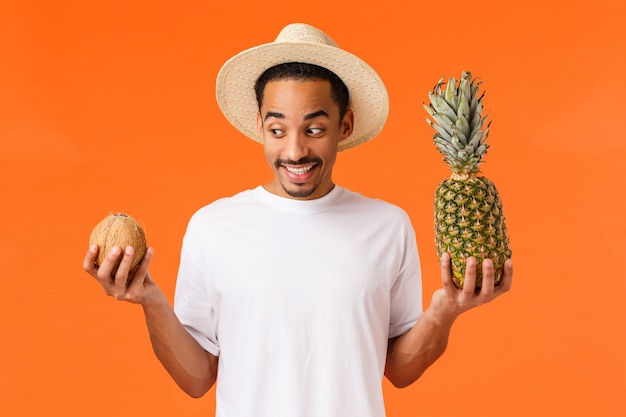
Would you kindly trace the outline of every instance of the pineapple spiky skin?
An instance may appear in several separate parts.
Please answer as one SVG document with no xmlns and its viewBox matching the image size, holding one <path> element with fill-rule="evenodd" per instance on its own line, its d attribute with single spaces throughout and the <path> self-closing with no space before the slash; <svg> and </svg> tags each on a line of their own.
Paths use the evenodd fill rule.
<svg viewBox="0 0 626 417">
<path fill-rule="evenodd" d="M 441 182 L 435 193 L 435 236 L 437 252 L 440 258 L 445 251 L 449 253 L 451 260 L 451 268 L 454 284 L 461 289 L 464 285 L 466 264 L 467 257 L 475 257 L 478 262 L 476 282 L 476 290 L 482 287 L 482 260 L 489 258 L 494 264 L 496 285 L 502 280 L 504 263 L 511 255 L 502 205 L 497 189 L 491 181 L 480 173 L 479 166 L 488 148 L 487 141 L 490 123 L 485 126 L 487 116 L 482 116 L 482 103 L 484 95 L 478 95 L 482 83 L 468 72 L 464 72 L 459 80 L 451 78 L 444 84 L 443 77 L 429 94 L 430 104 L 423 106 L 434 121 L 427 118 L 427 122 L 436 131 L 433 135 L 435 144 L 452 171 L 451 178 Z"/>
<path fill-rule="evenodd" d="M 490 258 L 494 264 L 496 286 L 500 282 L 503 272 L 504 262 L 511 257 L 511 251 L 508 246 L 505 218 L 502 212 L 502 204 L 497 189 L 489 179 L 483 176 L 468 176 L 466 177 L 455 177 L 442 181 L 437 188 L 435 195 L 435 236 L 437 252 L 439 257 L 445 252 L 450 253 L 452 278 L 457 288 L 462 288 L 464 284 L 466 264 L 466 259 L 472 256 L 476 257 L 479 266 L 484 259 Z M 480 288 L 482 284 L 482 269 L 477 267 L 476 288 Z"/>
</svg>

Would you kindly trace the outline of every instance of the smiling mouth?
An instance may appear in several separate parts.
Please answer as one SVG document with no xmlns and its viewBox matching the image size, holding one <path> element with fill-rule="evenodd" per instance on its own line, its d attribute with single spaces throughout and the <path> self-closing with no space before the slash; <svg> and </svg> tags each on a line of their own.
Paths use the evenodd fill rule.
<svg viewBox="0 0 626 417">
<path fill-rule="evenodd" d="M 295 167 L 283 165 L 284 168 L 289 172 L 295 175 L 303 175 L 309 171 L 313 168 L 315 164 L 312 164 L 307 166 L 301 167 Z"/>
<path fill-rule="evenodd" d="M 289 160 L 283 160 L 281 159 L 277 160 L 275 164 L 277 168 L 283 168 L 290 174 L 296 176 L 303 176 L 310 172 L 312 169 L 321 164 L 322 161 L 318 158 L 304 158 L 297 161 Z"/>
</svg>

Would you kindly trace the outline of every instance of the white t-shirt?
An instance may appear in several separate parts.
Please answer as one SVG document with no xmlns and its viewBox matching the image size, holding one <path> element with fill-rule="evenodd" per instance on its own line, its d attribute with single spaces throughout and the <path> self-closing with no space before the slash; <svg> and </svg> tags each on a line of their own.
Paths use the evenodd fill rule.
<svg viewBox="0 0 626 417">
<path fill-rule="evenodd" d="M 217 201 L 201 209 L 191 218 L 184 238 L 175 298 L 175 311 L 190 334 L 209 352 L 219 357 L 216 397 L 218 417 L 378 417 L 385 416 L 382 386 L 388 339 L 402 334 L 413 325 L 422 313 L 421 274 L 414 232 L 407 214 L 397 206 L 337 187 L 322 198 L 303 201 L 276 196 L 259 187 Z"/>
</svg>

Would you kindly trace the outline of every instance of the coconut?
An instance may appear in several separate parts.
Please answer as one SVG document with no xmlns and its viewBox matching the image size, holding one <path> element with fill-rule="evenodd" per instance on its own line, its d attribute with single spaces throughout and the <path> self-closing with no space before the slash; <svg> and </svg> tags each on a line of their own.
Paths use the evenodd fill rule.
<svg viewBox="0 0 626 417">
<path fill-rule="evenodd" d="M 97 244 L 99 248 L 96 265 L 101 265 L 110 249 L 116 246 L 120 247 L 123 252 L 128 246 L 132 246 L 135 251 L 130 271 L 133 271 L 142 260 L 147 250 L 145 234 L 142 228 L 134 218 L 124 213 L 116 213 L 108 216 L 95 226 L 89 239 L 90 245 Z M 112 274 L 114 275 L 117 270 L 122 258 L 121 255 L 114 267 Z"/>
</svg>

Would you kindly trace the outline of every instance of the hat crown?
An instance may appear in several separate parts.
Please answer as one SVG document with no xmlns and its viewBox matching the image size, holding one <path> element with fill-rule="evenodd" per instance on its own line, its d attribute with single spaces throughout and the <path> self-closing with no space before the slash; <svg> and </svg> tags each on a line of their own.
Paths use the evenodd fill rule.
<svg viewBox="0 0 626 417">
<path fill-rule="evenodd" d="M 239 131 L 256 142 L 263 143 L 263 137 L 258 132 L 256 118 L 258 107 L 254 86 L 260 75 L 269 68 L 288 62 L 301 62 L 321 66 L 336 74 L 345 84 L 350 94 L 350 105 L 354 114 L 354 129 L 351 135 L 339 143 L 338 151 L 346 150 L 372 139 L 380 132 L 387 118 L 389 107 L 388 95 L 384 84 L 374 69 L 357 56 L 340 48 L 329 36 L 315 27 L 302 23 L 292 23 L 283 28 L 274 41 L 247 49 L 230 58 L 219 71 L 216 82 L 216 97 L 218 104 L 224 115 Z"/>
<path fill-rule="evenodd" d="M 325 45 L 335 47 L 339 46 L 326 34 L 320 30 L 310 25 L 301 23 L 293 23 L 284 27 L 278 35 L 275 41 L 277 43 L 297 43 L 312 44 Z"/>
</svg>

